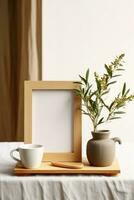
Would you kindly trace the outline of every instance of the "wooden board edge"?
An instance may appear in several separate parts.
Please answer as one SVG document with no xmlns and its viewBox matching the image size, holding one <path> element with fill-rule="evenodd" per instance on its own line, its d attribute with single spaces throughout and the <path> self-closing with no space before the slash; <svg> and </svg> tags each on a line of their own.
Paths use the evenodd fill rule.
<svg viewBox="0 0 134 200">
<path fill-rule="evenodd" d="M 116 162 L 115 160 L 112 166 L 111 164 L 111 168 L 110 170 L 110 166 L 107 168 L 103 169 L 103 167 L 100 168 L 99 166 L 98 171 L 96 171 L 96 166 L 95 169 L 91 168 L 92 169 L 87 169 L 87 167 L 84 171 L 82 167 L 82 169 L 74 169 L 60 168 L 60 171 L 58 166 L 58 170 L 55 169 L 57 169 L 56 166 L 54 170 L 52 169 L 34 169 L 33 171 L 30 169 L 28 169 L 17 167 L 14 168 L 14 174 L 17 175 L 23 175 L 21 176 L 28 175 L 33 175 L 37 174 L 48 175 L 58 175 L 62 174 L 69 175 L 69 174 L 71 175 L 75 174 L 75 175 L 79 174 L 83 175 L 81 174 L 90 175 L 97 175 L 116 176 L 120 174 L 121 172 L 118 160 L 116 158 Z M 113 170 L 113 165 L 116 168 L 114 169 Z"/>
</svg>

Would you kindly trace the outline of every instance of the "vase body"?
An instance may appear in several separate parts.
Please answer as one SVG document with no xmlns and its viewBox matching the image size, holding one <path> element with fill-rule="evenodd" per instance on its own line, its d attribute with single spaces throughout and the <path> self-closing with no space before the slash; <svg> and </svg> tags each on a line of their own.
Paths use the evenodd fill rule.
<svg viewBox="0 0 134 200">
<path fill-rule="evenodd" d="M 92 133 L 93 138 L 92 139 L 88 141 L 87 146 L 87 157 L 90 164 L 94 166 L 98 166 L 102 167 L 109 166 L 111 165 L 115 157 L 115 142 L 119 142 L 117 143 L 121 144 L 121 140 L 120 139 L 116 137 L 117 138 L 109 138 L 110 133 L 109 130 L 99 130 L 101 131 L 93 132 Z"/>
</svg>

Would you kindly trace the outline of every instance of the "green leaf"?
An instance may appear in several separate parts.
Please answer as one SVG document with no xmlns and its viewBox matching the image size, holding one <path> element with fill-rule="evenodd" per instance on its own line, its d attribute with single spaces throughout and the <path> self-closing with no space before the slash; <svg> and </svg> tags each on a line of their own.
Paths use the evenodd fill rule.
<svg viewBox="0 0 134 200">
<path fill-rule="evenodd" d="M 85 78 L 80 75 L 79 74 L 80 79 L 86 84 L 87 84 L 87 82 Z"/>
<path fill-rule="evenodd" d="M 86 111 L 81 108 L 79 109 L 83 112 L 84 112 Z"/>
<path fill-rule="evenodd" d="M 78 89 L 73 89 L 74 92 L 80 92 L 80 90 Z"/>
<path fill-rule="evenodd" d="M 125 106 L 125 102 L 123 102 L 119 104 L 115 107 L 120 108 Z"/>
<path fill-rule="evenodd" d="M 72 83 L 78 84 L 82 84 L 82 82 L 77 81 L 75 82 Z"/>
<path fill-rule="evenodd" d="M 97 88 L 100 94 L 101 90 L 101 86 L 100 82 L 96 79 Z"/>
<path fill-rule="evenodd" d="M 120 119 L 122 118 L 120 117 L 112 117 L 108 120 Z"/>
<path fill-rule="evenodd" d="M 90 98 L 91 98 L 95 95 L 97 91 L 94 92 L 90 94 Z"/>
<path fill-rule="evenodd" d="M 122 91 L 122 97 L 125 93 L 126 89 L 126 83 L 124 83 Z"/>
<path fill-rule="evenodd" d="M 76 96 L 80 96 L 81 98 L 82 94 L 81 91 L 79 89 L 75 89 L 73 90 Z"/>
<path fill-rule="evenodd" d="M 84 96 L 85 90 L 85 88 L 82 88 L 82 93 Z"/>
<path fill-rule="evenodd" d="M 117 71 L 124 71 L 126 69 L 120 68 L 118 68 Z"/>
<path fill-rule="evenodd" d="M 85 92 L 84 97 L 86 97 L 86 96 L 89 91 L 90 87 L 89 86 Z"/>
<path fill-rule="evenodd" d="M 104 123 L 103 121 L 104 117 L 102 117 L 97 124 L 98 125 Z"/>
<path fill-rule="evenodd" d="M 80 109 L 82 113 L 83 114 L 88 115 L 90 114 L 81 108 Z"/>
<path fill-rule="evenodd" d="M 104 93 L 103 91 L 102 96 L 110 92 L 108 91 L 105 92 Z"/>
<path fill-rule="evenodd" d="M 92 86 L 93 85 L 89 85 L 86 90 L 84 96 L 85 97 L 88 93 L 90 89 Z"/>
<path fill-rule="evenodd" d="M 123 59 L 123 58 L 125 55 L 123 52 L 119 57 L 119 59 Z"/>
<path fill-rule="evenodd" d="M 92 103 L 94 111 L 97 110 L 97 106 L 96 101 L 92 101 L 94 102 Z"/>
<path fill-rule="evenodd" d="M 105 68 L 109 76 L 112 77 L 112 71 L 105 63 Z"/>
<path fill-rule="evenodd" d="M 89 102 L 92 108 L 93 110 L 94 108 L 94 101 L 91 99 L 89 99 Z"/>
<path fill-rule="evenodd" d="M 125 114 L 125 112 L 123 111 L 118 111 L 114 112 L 114 114 Z"/>
<path fill-rule="evenodd" d="M 108 104 L 107 106 L 106 104 L 102 98 L 100 98 L 101 101 L 104 106 L 109 110 Z"/>
<path fill-rule="evenodd" d="M 83 112 L 82 113 L 82 114 L 90 116 L 89 115 L 89 113 Z"/>
<path fill-rule="evenodd" d="M 88 83 L 89 73 L 89 68 L 86 72 L 86 80 Z"/>
<path fill-rule="evenodd" d="M 113 81 L 111 82 L 110 82 L 106 85 L 108 86 L 117 82 L 118 81 Z"/>
<path fill-rule="evenodd" d="M 110 111 L 113 105 L 114 105 L 115 101 L 114 101 L 110 104 L 109 109 Z"/>
<path fill-rule="evenodd" d="M 112 78 L 118 77 L 123 75 L 119 74 L 117 75 L 113 75 Z"/>
<path fill-rule="evenodd" d="M 127 95 L 130 91 L 130 89 L 128 89 L 125 94 L 126 97 Z"/>
</svg>

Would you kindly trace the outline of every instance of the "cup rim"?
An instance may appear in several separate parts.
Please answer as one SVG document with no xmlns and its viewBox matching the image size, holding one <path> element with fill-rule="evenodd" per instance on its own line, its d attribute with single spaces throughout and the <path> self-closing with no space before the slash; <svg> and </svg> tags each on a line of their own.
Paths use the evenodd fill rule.
<svg viewBox="0 0 134 200">
<path fill-rule="evenodd" d="M 20 149 L 25 149 L 29 150 L 32 149 L 30 150 L 37 149 L 43 148 L 43 145 L 39 144 L 23 144 L 18 147 Z"/>
</svg>

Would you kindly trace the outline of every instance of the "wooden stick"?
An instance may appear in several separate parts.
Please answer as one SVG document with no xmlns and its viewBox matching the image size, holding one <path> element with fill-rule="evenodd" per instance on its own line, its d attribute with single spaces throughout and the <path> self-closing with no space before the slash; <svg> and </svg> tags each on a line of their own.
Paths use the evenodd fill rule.
<svg viewBox="0 0 134 200">
<path fill-rule="evenodd" d="M 84 164 L 83 166 L 83 163 L 75 163 L 63 162 L 65 163 L 61 162 L 51 162 L 52 165 L 58 167 L 64 168 L 75 169 L 79 169 L 83 168 Z"/>
</svg>

